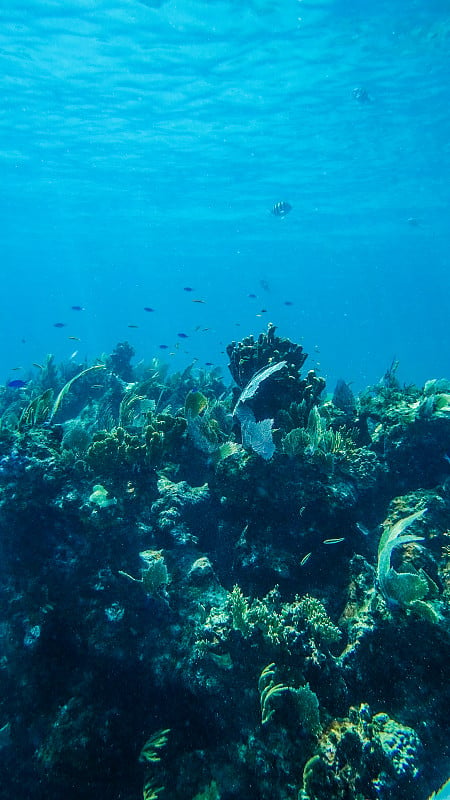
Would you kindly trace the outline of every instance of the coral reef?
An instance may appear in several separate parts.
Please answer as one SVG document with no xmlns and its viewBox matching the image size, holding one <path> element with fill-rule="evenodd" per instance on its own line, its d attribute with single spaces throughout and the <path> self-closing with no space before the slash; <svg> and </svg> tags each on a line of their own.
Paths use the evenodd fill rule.
<svg viewBox="0 0 450 800">
<path fill-rule="evenodd" d="M 0 794 L 7 799 L 32 786 L 35 800 L 116 797 L 126 800 L 237 800 L 242 797 L 275 800 L 424 800 L 448 778 L 450 762 L 448 661 L 450 654 L 450 382 L 431 380 L 424 387 L 400 386 L 393 363 L 381 383 L 357 396 L 340 380 L 332 399 L 323 397 L 325 382 L 312 370 L 302 373 L 307 357 L 301 346 L 279 337 L 271 324 L 265 332 L 227 347 L 234 386 L 228 387 L 217 370 L 196 370 L 193 365 L 173 375 L 159 361 L 132 366 L 133 348 L 122 342 L 98 364 L 56 365 L 52 356 L 20 392 L 0 386 L 0 665 L 3 689 L 0 698 L 0 752 L 5 767 Z"/>
</svg>

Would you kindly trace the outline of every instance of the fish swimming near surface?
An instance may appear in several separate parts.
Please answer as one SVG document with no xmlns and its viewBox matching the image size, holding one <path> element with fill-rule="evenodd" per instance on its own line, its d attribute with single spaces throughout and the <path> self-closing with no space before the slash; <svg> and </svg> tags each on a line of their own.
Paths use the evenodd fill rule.
<svg viewBox="0 0 450 800">
<path fill-rule="evenodd" d="M 7 383 L 7 387 L 17 389 L 24 388 L 27 384 L 26 382 L 20 379 L 13 379 Z"/>
<path fill-rule="evenodd" d="M 61 328 L 66 327 L 66 323 L 61 322 L 57 322 L 53 324 L 53 327 L 57 328 Z"/>
<path fill-rule="evenodd" d="M 71 308 L 74 311 L 83 311 L 85 310 L 84 307 L 77 305 L 72 305 Z"/>
<path fill-rule="evenodd" d="M 272 207 L 271 212 L 274 216 L 281 217 L 285 216 L 292 210 L 292 206 L 288 202 L 284 201 L 279 201 Z"/>
</svg>

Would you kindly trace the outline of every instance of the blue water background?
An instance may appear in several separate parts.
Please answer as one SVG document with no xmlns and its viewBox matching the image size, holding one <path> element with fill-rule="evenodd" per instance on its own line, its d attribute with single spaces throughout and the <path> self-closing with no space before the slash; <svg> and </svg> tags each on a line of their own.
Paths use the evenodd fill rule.
<svg viewBox="0 0 450 800">
<path fill-rule="evenodd" d="M 447 1 L 406 2 L 251 0 L 140 2 L 136 0 L 3 0 L 0 19 L 1 302 L 0 382 L 27 376 L 31 364 L 54 352 L 57 359 L 91 360 L 127 339 L 136 349 L 136 360 L 163 356 L 177 370 L 193 360 L 226 365 L 225 344 L 276 322 L 280 334 L 301 342 L 331 386 L 342 376 L 358 389 L 378 380 L 395 357 L 400 360 L 399 377 L 408 383 L 449 375 L 450 337 L 449 203 L 450 117 L 450 12 Z M 271 206 L 282 199 L 294 207 L 284 220 L 269 214 Z M 357 102 L 353 88 L 364 87 L 371 102 Z"/>
</svg>

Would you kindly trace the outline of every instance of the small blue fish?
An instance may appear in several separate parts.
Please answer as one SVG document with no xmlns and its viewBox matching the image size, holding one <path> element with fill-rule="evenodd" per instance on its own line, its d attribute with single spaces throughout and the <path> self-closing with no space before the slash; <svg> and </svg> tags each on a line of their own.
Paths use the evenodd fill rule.
<svg viewBox="0 0 450 800">
<path fill-rule="evenodd" d="M 66 326 L 66 323 L 61 322 L 57 322 L 53 324 L 53 327 L 58 328 L 62 328 Z"/>
<path fill-rule="evenodd" d="M 177 334 L 178 337 L 184 339 L 188 338 L 188 335 L 182 332 Z"/>
<path fill-rule="evenodd" d="M 281 217 L 285 216 L 292 210 L 292 206 L 288 202 L 284 201 L 280 201 L 275 204 L 271 210 L 271 212 L 274 216 Z"/>
<path fill-rule="evenodd" d="M 159 347 L 159 349 L 166 350 L 164 349 L 168 349 L 168 345 L 164 344 L 160 344 Z"/>
<path fill-rule="evenodd" d="M 146 312 L 150 312 L 148 313 L 154 312 L 155 309 L 151 307 L 144 307 L 144 309 L 142 309 Z"/>
<path fill-rule="evenodd" d="M 189 286 L 182 287 L 185 292 L 193 292 L 194 290 L 194 288 Z"/>
<path fill-rule="evenodd" d="M 12 380 L 7 383 L 7 387 L 12 388 L 18 388 L 16 389 L 24 388 L 27 384 L 26 382 L 20 379 L 15 379 L 13 380 Z"/>
<path fill-rule="evenodd" d="M 256 299 L 257 295 L 253 293 L 249 293 L 247 296 L 252 299 Z"/>
<path fill-rule="evenodd" d="M 72 305 L 71 308 L 71 310 L 78 311 L 78 312 L 86 310 L 84 308 L 84 307 L 77 305 Z"/>
<path fill-rule="evenodd" d="M 285 300 L 287 301 L 284 301 L 284 305 L 287 306 L 293 306 L 293 302 L 289 300 Z"/>
</svg>

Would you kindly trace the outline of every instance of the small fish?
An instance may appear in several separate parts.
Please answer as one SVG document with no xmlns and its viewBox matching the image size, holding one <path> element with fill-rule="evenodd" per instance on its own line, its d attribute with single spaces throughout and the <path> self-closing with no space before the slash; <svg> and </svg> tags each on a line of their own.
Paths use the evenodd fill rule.
<svg viewBox="0 0 450 800">
<path fill-rule="evenodd" d="M 165 350 L 168 349 L 168 345 L 164 344 L 160 344 L 159 347 L 159 349 Z"/>
<path fill-rule="evenodd" d="M 360 533 L 365 536 L 369 536 L 369 529 L 364 525 L 360 522 L 355 522 L 355 526 Z"/>
<path fill-rule="evenodd" d="M 22 369 L 22 367 L 20 366 L 16 366 L 18 367 L 11 368 L 11 371 L 18 371 Z"/>
<path fill-rule="evenodd" d="M 78 350 L 77 350 L 75 351 L 71 354 L 71 355 L 69 359 L 70 360 L 74 359 L 77 355 L 78 354 Z"/>
<path fill-rule="evenodd" d="M 340 537 L 338 538 L 332 538 L 324 540 L 323 539 L 323 544 L 330 545 L 339 543 L 345 540 L 345 537 Z"/>
<path fill-rule="evenodd" d="M 74 311 L 84 311 L 85 309 L 84 307 L 77 305 L 72 305 L 71 308 Z"/>
<path fill-rule="evenodd" d="M 7 387 L 12 388 L 19 389 L 24 388 L 27 384 L 26 382 L 20 379 L 16 379 L 12 380 L 7 383 Z"/>
<path fill-rule="evenodd" d="M 213 366 L 213 362 L 211 362 L 207 361 L 209 362 L 205 362 L 205 366 Z"/>
<path fill-rule="evenodd" d="M 192 302 L 195 303 L 199 304 L 203 304 L 207 301 L 200 299 L 193 299 Z"/>
<path fill-rule="evenodd" d="M 43 365 L 40 364 L 36 362 L 33 362 L 32 365 L 33 366 L 37 368 L 42 370 L 44 369 Z"/>
<path fill-rule="evenodd" d="M 312 554 L 312 552 L 308 552 L 301 560 L 300 562 L 300 566 L 304 566 L 310 558 Z"/>
<path fill-rule="evenodd" d="M 79 337 L 75 336 L 68 336 L 69 341 L 70 340 L 77 341 L 81 341 Z"/>
<path fill-rule="evenodd" d="M 261 314 L 266 313 L 268 313 L 268 310 L 264 308 L 263 307 L 260 311 Z"/>
<path fill-rule="evenodd" d="M 288 300 L 286 300 L 285 302 L 284 300 L 284 305 L 287 306 L 293 306 L 294 303 L 292 301 Z"/>
<path fill-rule="evenodd" d="M 182 332 L 177 334 L 178 337 L 184 339 L 188 338 L 188 335 Z"/>
<path fill-rule="evenodd" d="M 285 216 L 292 210 L 292 206 L 288 202 L 284 201 L 279 201 L 272 207 L 271 212 L 274 216 L 281 217 Z"/>
<path fill-rule="evenodd" d="M 139 326 L 134 324 L 130 324 L 126 327 L 133 329 L 137 329 Z"/>
<path fill-rule="evenodd" d="M 257 297 L 257 295 L 253 293 L 249 293 L 247 296 L 249 297 L 247 298 L 256 299 Z"/>
<path fill-rule="evenodd" d="M 355 87 L 352 91 L 353 96 L 356 101 L 363 104 L 366 103 L 371 103 L 372 99 L 366 89 L 362 87 Z"/>
<path fill-rule="evenodd" d="M 186 292 L 190 292 L 194 291 L 194 288 L 189 286 L 185 286 L 184 288 L 183 286 L 183 290 Z"/>
<path fill-rule="evenodd" d="M 151 307 L 144 307 L 143 311 L 148 312 L 150 313 L 155 311 L 155 309 Z"/>
<path fill-rule="evenodd" d="M 61 322 L 57 322 L 53 324 L 53 327 L 57 328 L 61 328 L 66 327 L 66 323 Z"/>
</svg>

